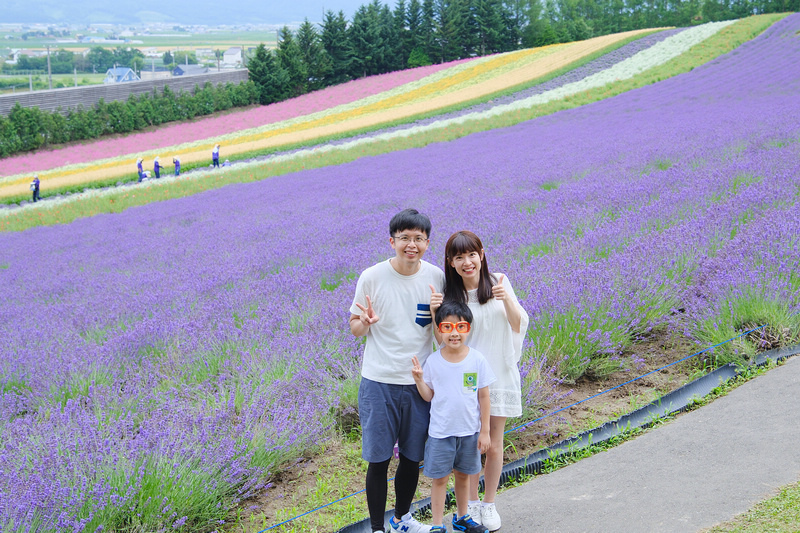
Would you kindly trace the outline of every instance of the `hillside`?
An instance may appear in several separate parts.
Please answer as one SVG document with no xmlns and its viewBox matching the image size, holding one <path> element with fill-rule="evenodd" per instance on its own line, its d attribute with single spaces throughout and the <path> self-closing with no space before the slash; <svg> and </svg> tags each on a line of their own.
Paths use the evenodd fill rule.
<svg viewBox="0 0 800 533">
<path fill-rule="evenodd" d="M 332 107 L 293 123 L 345 128 L 357 136 L 215 171 L 0 210 L 0 439 L 0 530 L 9 531 L 219 530 L 244 498 L 261 493 L 284 467 L 342 435 L 341 416 L 354 411 L 363 344 L 347 330 L 348 311 L 360 272 L 393 254 L 387 243 L 387 220 L 400 209 L 413 205 L 434 221 L 427 261 L 441 266 L 445 240 L 464 227 L 481 235 L 493 270 L 506 275 L 531 318 L 520 367 L 526 421 L 552 408 L 554 382 L 640 371 L 652 355 L 636 349 L 651 332 L 669 330 L 706 347 L 731 338 L 755 324 L 767 324 L 763 337 L 748 337 L 714 350 L 706 365 L 748 361 L 767 339 L 777 345 L 800 340 L 799 212 L 800 140 L 800 14 L 676 31 L 581 63 L 555 62 L 549 76 L 528 75 L 537 82 L 498 95 L 488 71 L 503 78 L 558 55 L 558 48 L 513 64 L 496 57 L 466 62 L 348 103 L 348 112 Z M 414 106 L 491 85 L 492 102 L 464 96 L 464 106 L 425 117 L 423 122 L 364 131 L 349 122 L 408 108 L 410 117 L 424 113 Z M 287 123 L 279 120 L 241 136 L 242 144 L 271 141 L 270 132 L 293 133 Z M 349 508 L 343 516 L 359 517 L 363 509 Z"/>
</svg>

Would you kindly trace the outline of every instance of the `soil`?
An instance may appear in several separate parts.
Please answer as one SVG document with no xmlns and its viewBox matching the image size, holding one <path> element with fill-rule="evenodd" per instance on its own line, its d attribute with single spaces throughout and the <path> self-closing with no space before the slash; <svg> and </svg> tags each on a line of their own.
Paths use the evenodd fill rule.
<svg viewBox="0 0 800 533">
<path fill-rule="evenodd" d="M 698 351 L 697 345 L 689 339 L 667 330 L 660 330 L 652 333 L 622 353 L 622 358 L 630 361 L 633 368 L 613 374 L 603 379 L 582 378 L 575 383 L 559 385 L 559 391 L 565 396 L 557 404 L 549 407 L 545 415 L 564 407 L 568 408 L 506 435 L 505 463 L 527 456 L 538 450 L 622 416 L 691 381 L 698 371 L 698 361 L 694 358 L 663 368 Z M 362 491 L 366 464 L 360 458 L 360 440 L 341 437 L 321 452 L 311 453 L 285 468 L 270 480 L 271 486 L 257 497 L 244 502 L 229 531 L 257 532 L 323 504 Z M 356 495 L 350 505 L 353 523 L 367 516 L 363 495 Z M 517 427 L 541 416 L 532 414 L 527 417 L 507 421 L 507 429 Z M 431 484 L 421 475 L 418 495 L 421 499 L 429 494 Z M 312 524 L 296 522 L 294 531 L 314 531 Z M 335 487 L 319 487 L 319 479 L 336 479 Z M 389 505 L 393 501 L 390 482 Z M 287 528 L 274 531 L 291 531 Z"/>
</svg>

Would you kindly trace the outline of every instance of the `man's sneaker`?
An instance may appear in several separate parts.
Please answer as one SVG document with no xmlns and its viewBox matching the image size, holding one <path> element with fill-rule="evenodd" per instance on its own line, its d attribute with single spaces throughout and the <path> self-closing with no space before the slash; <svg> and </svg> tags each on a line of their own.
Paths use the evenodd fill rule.
<svg viewBox="0 0 800 533">
<path fill-rule="evenodd" d="M 432 526 L 432 527 L 430 531 L 432 533 L 447 533 L 447 529 L 443 526 Z"/>
<path fill-rule="evenodd" d="M 399 521 L 393 515 L 390 519 L 390 524 L 392 531 L 403 533 L 431 533 L 432 526 L 423 525 L 415 519 L 413 517 L 410 513 L 406 513 Z"/>
<path fill-rule="evenodd" d="M 477 524 L 482 524 L 482 517 L 481 512 L 482 506 L 480 501 L 476 501 L 478 502 L 468 504 L 468 514 Z"/>
<path fill-rule="evenodd" d="M 464 515 L 460 520 L 457 520 L 457 516 L 454 512 L 452 526 L 454 532 L 461 531 L 468 533 L 482 533 L 487 531 L 486 527 L 474 521 L 469 514 Z"/>
<path fill-rule="evenodd" d="M 501 520 L 496 509 L 495 503 L 484 503 L 481 510 L 482 520 L 482 524 L 491 532 L 498 530 L 501 526 Z"/>
</svg>

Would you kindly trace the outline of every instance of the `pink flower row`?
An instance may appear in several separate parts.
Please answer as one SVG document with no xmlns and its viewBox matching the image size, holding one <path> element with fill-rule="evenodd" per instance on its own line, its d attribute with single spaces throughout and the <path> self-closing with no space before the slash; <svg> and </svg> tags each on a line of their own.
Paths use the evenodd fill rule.
<svg viewBox="0 0 800 533">
<path fill-rule="evenodd" d="M 183 143 L 190 142 L 277 122 L 320 111 L 368 97 L 420 79 L 439 71 L 468 60 L 459 61 L 410 69 L 356 80 L 282 102 L 247 110 L 234 111 L 223 115 L 203 118 L 190 122 L 167 125 L 150 132 L 134 133 L 121 137 L 99 140 L 83 144 L 17 155 L 3 160 L 2 173 L 7 175 L 46 170 L 63 166 L 151 150 Z"/>
</svg>

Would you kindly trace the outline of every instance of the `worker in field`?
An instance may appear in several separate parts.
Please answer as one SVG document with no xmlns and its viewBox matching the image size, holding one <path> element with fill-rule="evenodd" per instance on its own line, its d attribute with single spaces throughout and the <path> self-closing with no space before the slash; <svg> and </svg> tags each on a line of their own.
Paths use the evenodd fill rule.
<svg viewBox="0 0 800 533">
<path fill-rule="evenodd" d="M 176 158 L 173 158 L 174 170 L 175 176 L 179 176 L 180 174 L 180 160 L 178 157 L 174 157 Z"/>
<path fill-rule="evenodd" d="M 30 185 L 30 189 L 32 192 L 32 200 L 35 204 L 40 198 L 40 181 L 38 175 L 34 175 L 33 180 Z"/>
<path fill-rule="evenodd" d="M 141 157 L 137 159 L 137 164 L 138 182 L 140 182 L 143 180 L 144 176 L 143 164 L 143 160 Z"/>
<path fill-rule="evenodd" d="M 160 179 L 160 171 L 162 167 L 161 167 L 159 159 L 160 159 L 160 156 L 156 156 L 154 160 L 154 171 L 155 177 L 156 179 Z"/>
<path fill-rule="evenodd" d="M 212 166 L 215 167 L 219 168 L 220 164 L 219 163 L 219 158 L 220 144 L 216 144 L 213 150 L 212 151 Z"/>
</svg>

